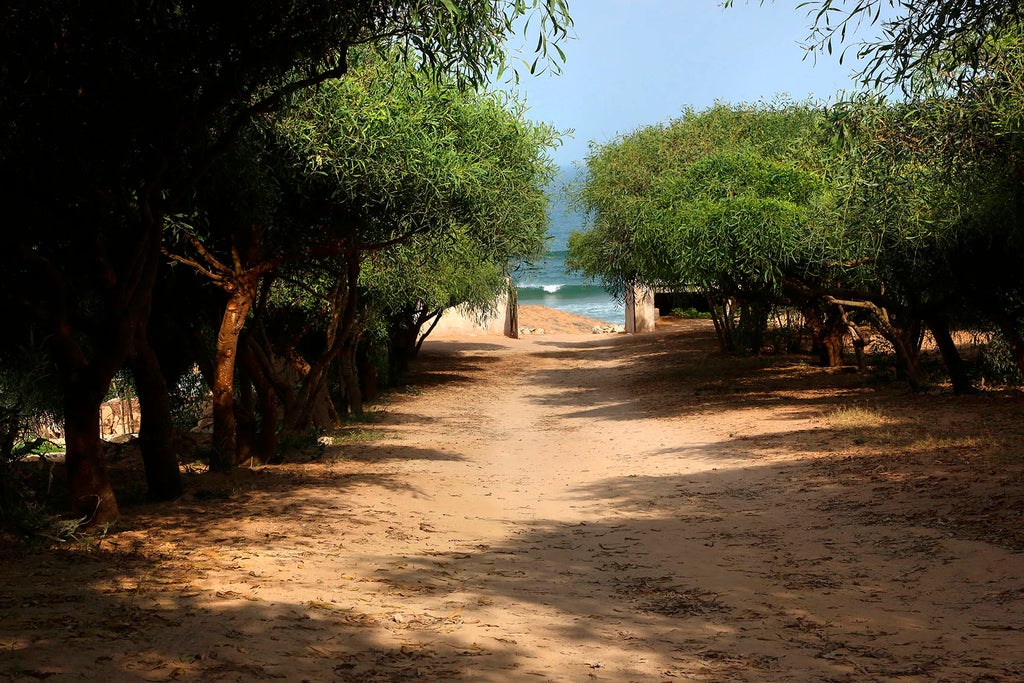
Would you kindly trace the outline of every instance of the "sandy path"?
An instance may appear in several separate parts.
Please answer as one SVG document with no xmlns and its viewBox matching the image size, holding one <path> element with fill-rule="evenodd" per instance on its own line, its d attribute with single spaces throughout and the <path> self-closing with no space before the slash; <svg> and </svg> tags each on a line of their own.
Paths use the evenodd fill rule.
<svg viewBox="0 0 1024 683">
<path fill-rule="evenodd" d="M 259 680 L 665 681 L 1008 681 L 1024 679 L 1024 556 L 1001 546 L 885 515 L 883 485 L 844 474 L 842 458 L 818 462 L 813 452 L 831 449 L 821 423 L 822 405 L 846 399 L 843 388 L 785 398 L 724 400 L 699 381 L 705 346 L 676 344 L 670 365 L 659 353 L 674 337 L 663 331 L 647 337 L 575 335 L 428 343 L 421 364 L 421 389 L 394 398 L 384 417 L 351 443 L 326 449 L 322 463 L 239 473 L 227 486 L 196 491 L 196 500 L 140 511 L 129 527 L 93 551 L 46 559 L 9 556 L 5 582 L 14 574 L 38 576 L 0 599 L 0 672 L 15 680 Z M 652 380 L 685 387 L 680 400 L 644 390 Z"/>
<path fill-rule="evenodd" d="M 690 424 L 672 424 L 646 417 L 632 395 L 614 340 L 548 338 L 528 344 L 495 340 L 480 344 L 432 344 L 426 356 L 455 354 L 487 377 L 434 390 L 429 401 L 411 401 L 391 411 L 399 423 L 389 438 L 398 453 L 411 448 L 418 456 L 398 469 L 411 489 L 389 497 L 388 528 L 413 547 L 377 543 L 361 572 L 373 571 L 391 585 L 427 587 L 420 592 L 444 597 L 423 607 L 430 616 L 458 611 L 461 622 L 448 639 L 462 647 L 484 647 L 493 652 L 466 672 L 471 679 L 500 681 L 523 675 L 550 680 L 649 680 L 682 672 L 674 663 L 672 633 L 678 630 L 656 614 L 661 607 L 637 613 L 634 603 L 653 586 L 656 602 L 687 564 L 673 545 L 683 539 L 647 513 L 620 506 L 622 481 L 733 466 L 732 459 L 708 458 L 705 437 Z M 700 614 L 718 608 L 695 588 L 681 598 Z M 382 558 L 398 554 L 397 566 L 381 570 Z M 678 596 L 668 596 L 668 611 L 679 610 Z M 424 638 L 406 642 L 437 643 L 432 631 Z M 691 452 L 681 465 L 676 449 Z"/>
</svg>

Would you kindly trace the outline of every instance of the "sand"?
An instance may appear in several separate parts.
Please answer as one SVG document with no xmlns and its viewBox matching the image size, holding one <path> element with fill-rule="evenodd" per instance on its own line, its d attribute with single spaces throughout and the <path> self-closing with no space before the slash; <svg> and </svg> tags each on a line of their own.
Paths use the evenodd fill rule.
<svg viewBox="0 0 1024 683">
<path fill-rule="evenodd" d="M 798 358 L 720 358 L 707 322 L 665 320 L 648 335 L 566 333 L 578 321 L 546 310 L 524 311 L 522 322 L 546 331 L 517 340 L 482 337 L 428 341 L 415 367 L 416 383 L 390 395 L 369 420 L 347 426 L 302 460 L 223 476 L 190 475 L 187 499 L 170 504 L 125 506 L 126 517 L 109 536 L 54 551 L 8 547 L 0 554 L 0 675 L 12 680 L 347 681 L 1011 681 L 1024 679 L 1024 506 L 1019 393 L 993 392 L 971 397 L 914 393 L 849 372 L 821 370 Z"/>
</svg>

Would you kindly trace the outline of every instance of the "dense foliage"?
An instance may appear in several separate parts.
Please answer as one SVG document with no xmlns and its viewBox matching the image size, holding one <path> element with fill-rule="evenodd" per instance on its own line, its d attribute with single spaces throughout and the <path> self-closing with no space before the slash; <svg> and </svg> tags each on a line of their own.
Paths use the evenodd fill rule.
<svg viewBox="0 0 1024 683">
<path fill-rule="evenodd" d="M 593 217 L 595 230 L 570 237 L 568 264 L 618 290 L 634 283 L 652 287 L 695 286 L 707 294 L 724 348 L 758 350 L 762 343 L 763 320 L 771 303 L 780 298 L 784 276 L 805 267 L 814 254 L 811 224 L 815 206 L 826 193 L 823 171 L 825 146 L 821 144 L 824 113 L 808 105 L 781 103 L 770 105 L 736 106 L 718 105 L 703 112 L 690 111 L 666 125 L 644 129 L 599 148 L 588 159 L 588 176 L 578 195 L 583 208 Z"/>
<path fill-rule="evenodd" d="M 0 235 L 0 302 L 7 326 L 0 347 L 0 404 L 3 511 L 18 497 L 7 467 L 21 455 L 33 419 L 47 413 L 63 417 L 71 509 L 88 524 L 106 524 L 119 515 L 98 429 L 100 406 L 118 373 L 131 374 L 143 415 L 140 442 L 150 497 L 167 500 L 181 493 L 174 402 L 205 382 L 214 392 L 212 468 L 280 457 L 285 442 L 361 409 L 363 397 L 403 369 L 442 308 L 461 302 L 483 306 L 506 288 L 510 270 L 541 251 L 552 130 L 526 122 L 519 104 L 480 89 L 512 63 L 504 42 L 523 17 L 531 16 L 536 52 L 521 63 L 532 72 L 556 65 L 570 21 L 565 0 L 313 0 L 244 3 L 13 0 L 0 9 L 0 196 L 10 228 Z M 798 311 L 824 363 L 840 363 L 844 341 L 870 324 L 893 348 L 900 372 L 916 387 L 927 384 L 917 356 L 926 329 L 936 342 L 956 391 L 973 389 L 951 332 L 961 328 L 998 333 L 991 349 L 1008 349 L 1018 370 L 1024 370 L 1024 318 L 1021 135 L 1024 124 L 1024 35 L 1016 2 L 814 0 L 811 46 L 829 52 L 852 36 L 848 29 L 876 20 L 880 34 L 857 45 L 872 83 L 902 92 L 895 102 L 871 91 L 830 107 L 809 103 L 720 104 L 594 147 L 578 197 L 594 228 L 571 237 L 569 264 L 618 291 L 631 284 L 699 289 L 705 294 L 724 350 L 758 352 L 767 347 L 771 310 Z M 989 354 L 985 362 L 1009 376 L 1008 363 Z"/>
<path fill-rule="evenodd" d="M 869 323 L 892 345 L 900 372 L 916 387 L 928 383 L 917 357 L 926 330 L 934 337 L 956 391 L 972 391 L 971 381 L 951 333 L 956 329 L 998 331 L 1024 369 L 1022 293 L 1018 263 L 1022 256 L 1020 142 L 1022 32 L 1004 16 L 984 39 L 951 25 L 936 49 L 928 30 L 920 36 L 922 50 L 935 50 L 928 59 L 902 63 L 882 47 L 877 54 L 890 76 L 904 78 L 905 98 L 894 103 L 869 92 L 831 106 L 768 104 L 714 107 L 702 112 L 687 111 L 680 119 L 641 130 L 594 149 L 578 197 L 593 219 L 592 231 L 572 237 L 570 264 L 616 289 L 633 282 L 673 288 L 697 287 L 707 293 L 725 350 L 759 351 L 767 325 L 766 306 L 798 308 L 825 362 L 839 363 L 845 336 L 851 335 L 859 352 L 861 324 Z M 911 31 L 910 25 L 896 22 L 885 30 Z M 911 2 L 903 8 L 913 13 L 929 9 Z M 740 310 L 739 325 L 731 325 L 731 310 Z"/>
<path fill-rule="evenodd" d="M 446 307 L 466 302 L 482 305 L 495 299 L 516 263 L 540 253 L 546 228 L 544 185 L 550 172 L 546 151 L 555 138 L 548 128 L 527 123 L 512 101 L 432 81 L 396 57 L 367 54 L 352 59 L 347 77 L 300 99 L 256 136 L 249 135 L 201 183 L 193 215 L 179 217 L 170 257 L 207 278 L 226 294 L 213 349 L 196 351 L 208 362 L 214 405 L 214 467 L 226 470 L 242 459 L 277 457 L 278 404 L 286 433 L 336 426 L 339 413 L 362 411 L 362 396 L 381 369 L 371 362 L 358 369 L 359 358 L 373 356 L 393 375 L 417 348 L 423 322 Z M 254 390 L 263 409 L 257 422 L 263 435 L 257 448 L 249 435 L 238 435 L 236 359 L 243 361 L 243 387 Z M 333 387 L 328 372 L 336 364 L 344 381 Z"/>
<path fill-rule="evenodd" d="M 168 345 L 156 330 L 171 326 L 152 310 L 183 312 L 169 293 L 163 251 L 169 228 L 189 225 L 191 236 L 228 251 L 209 254 L 228 269 L 210 270 L 223 289 L 246 270 L 241 261 L 270 265 L 259 255 L 270 239 L 254 232 L 245 237 L 227 226 L 230 207 L 197 212 L 208 176 L 218 166 L 235 164 L 245 169 L 234 189 L 251 212 L 295 199 L 291 181 L 261 164 L 280 170 L 289 150 L 276 143 L 264 148 L 262 143 L 278 136 L 266 123 L 302 93 L 346 75 L 353 52 L 363 47 L 381 54 L 398 54 L 431 82 L 472 89 L 509 64 L 505 41 L 521 18 L 529 16 L 537 51 L 525 64 L 532 70 L 543 69 L 570 24 L 565 0 L 500 1 L 482 0 L 304 0 L 297 2 L 114 2 L 103 3 L 14 0 L 0 9 L 0 194 L 10 226 L 0 240 L 1 299 L 12 345 L 37 340 L 49 359 L 62 404 L 72 509 L 89 523 L 100 524 L 118 517 L 116 498 L 108 480 L 98 428 L 100 405 L 116 372 L 130 368 L 144 416 L 140 437 L 150 494 L 155 499 L 173 498 L 181 492 L 169 396 Z M 199 214 L 226 219 L 215 228 L 190 220 Z M 247 316 L 236 306 L 234 324 L 242 324 Z M 188 278 L 174 277 L 176 287 Z"/>
</svg>

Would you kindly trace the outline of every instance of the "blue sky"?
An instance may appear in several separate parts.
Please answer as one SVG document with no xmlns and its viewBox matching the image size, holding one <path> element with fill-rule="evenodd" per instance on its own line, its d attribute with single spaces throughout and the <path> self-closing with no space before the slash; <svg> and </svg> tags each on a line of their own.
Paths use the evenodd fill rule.
<svg viewBox="0 0 1024 683">
<path fill-rule="evenodd" d="M 522 74 L 518 90 L 529 108 L 529 118 L 550 123 L 560 130 L 575 129 L 575 136 L 553 153 L 558 164 L 568 166 L 586 156 L 589 141 L 605 142 L 622 133 L 678 116 L 686 105 L 702 109 L 717 101 L 752 102 L 785 93 L 793 98 L 833 99 L 838 90 L 854 88 L 851 60 L 839 65 L 837 55 L 807 56 L 800 43 L 806 38 L 810 21 L 804 9 L 797 9 L 798 0 L 737 4 L 725 10 L 716 0 L 570 0 L 576 39 L 564 42 L 567 59 L 560 76 Z"/>
</svg>

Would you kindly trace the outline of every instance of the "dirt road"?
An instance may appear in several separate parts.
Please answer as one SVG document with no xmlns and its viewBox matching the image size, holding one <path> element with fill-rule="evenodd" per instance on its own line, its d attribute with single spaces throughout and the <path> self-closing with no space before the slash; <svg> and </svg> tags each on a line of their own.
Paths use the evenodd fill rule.
<svg viewBox="0 0 1024 683">
<path fill-rule="evenodd" d="M 724 363 L 714 355 L 704 323 L 680 323 L 651 335 L 549 335 L 516 341 L 483 337 L 427 344 L 415 388 L 395 395 L 375 421 L 348 427 L 313 461 L 237 473 L 232 479 L 196 478 L 189 499 L 172 505 L 133 508 L 122 529 L 93 548 L 74 547 L 56 554 L 5 550 L 0 597 L 0 674 L 15 680 L 281 680 L 656 681 L 1010 681 L 1024 679 L 1024 557 L 1021 553 L 1021 463 L 1006 454 L 1018 442 L 983 431 L 972 414 L 992 414 L 995 399 L 908 398 L 868 388 L 863 378 L 778 362 Z M 1007 425 L 1020 418 L 1020 402 L 1002 397 L 997 406 Z M 839 423 L 851 406 L 861 406 L 860 422 Z"/>
</svg>

